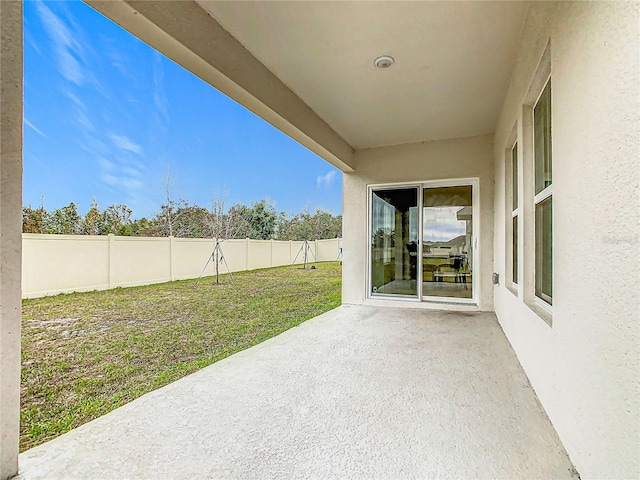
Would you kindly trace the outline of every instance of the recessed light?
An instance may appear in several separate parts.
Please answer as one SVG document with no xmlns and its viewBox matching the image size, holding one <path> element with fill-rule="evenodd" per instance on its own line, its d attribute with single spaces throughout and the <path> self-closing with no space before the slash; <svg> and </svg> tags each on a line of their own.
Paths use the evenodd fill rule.
<svg viewBox="0 0 640 480">
<path fill-rule="evenodd" d="M 384 69 L 388 68 L 393 65 L 395 61 L 393 57 L 389 56 L 379 56 L 374 60 L 374 64 L 377 68 Z"/>
</svg>

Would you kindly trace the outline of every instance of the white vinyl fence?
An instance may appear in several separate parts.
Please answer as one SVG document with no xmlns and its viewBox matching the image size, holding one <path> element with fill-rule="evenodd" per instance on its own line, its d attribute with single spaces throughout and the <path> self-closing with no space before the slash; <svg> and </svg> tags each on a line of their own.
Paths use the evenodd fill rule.
<svg viewBox="0 0 640 480">
<path fill-rule="evenodd" d="M 108 289 L 123 286 L 144 285 L 199 277 L 215 247 L 215 240 L 209 239 L 164 238 L 108 236 L 23 234 L 22 298 L 32 298 L 60 293 Z M 285 241 L 238 239 L 221 242 L 222 251 L 230 270 L 234 272 L 292 264 L 297 255 L 296 263 L 301 264 L 304 259 L 303 241 Z M 319 261 L 334 261 L 338 259 L 342 243 L 341 239 L 309 241 L 310 250 L 309 261 L 313 261 L 313 256 Z M 203 275 L 215 275 L 215 261 L 212 259 Z M 223 263 L 220 268 L 221 273 L 227 273 Z"/>
</svg>

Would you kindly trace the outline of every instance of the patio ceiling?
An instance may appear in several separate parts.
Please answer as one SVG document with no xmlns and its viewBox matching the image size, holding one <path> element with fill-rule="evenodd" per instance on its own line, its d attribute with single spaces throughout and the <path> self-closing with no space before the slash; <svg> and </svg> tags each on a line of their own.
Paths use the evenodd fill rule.
<svg viewBox="0 0 640 480">
<path fill-rule="evenodd" d="M 529 2 L 224 2 L 205 0 L 154 2 L 134 0 L 85 0 L 93 7 L 345 172 L 352 171 L 354 150 L 448 138 L 483 135 L 494 131 L 513 67 Z M 385 70 L 375 68 L 373 62 L 378 55 L 392 55 L 397 62 Z"/>
<path fill-rule="evenodd" d="M 355 149 L 418 142 L 428 140 L 479 135 L 493 133 L 506 91 L 524 23 L 528 4 L 518 2 L 228 2 L 195 0 L 229 32 Z M 381 55 L 391 55 L 397 61 L 392 67 L 382 70 L 374 67 L 374 59 Z"/>
</svg>

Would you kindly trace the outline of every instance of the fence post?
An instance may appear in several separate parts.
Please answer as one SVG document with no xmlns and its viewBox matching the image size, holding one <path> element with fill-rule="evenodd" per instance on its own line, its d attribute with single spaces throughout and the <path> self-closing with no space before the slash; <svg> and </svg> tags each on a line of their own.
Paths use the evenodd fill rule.
<svg viewBox="0 0 640 480">
<path fill-rule="evenodd" d="M 246 266 L 245 270 L 249 270 L 249 253 L 250 243 L 249 245 L 250 239 L 246 237 L 245 242 L 246 256 L 245 258 L 246 262 Z"/>
<path fill-rule="evenodd" d="M 111 232 L 108 236 L 108 285 L 109 289 L 114 288 L 114 278 L 115 274 L 114 269 L 114 260 L 115 236 Z"/>
<path fill-rule="evenodd" d="M 293 256 L 292 251 L 293 247 L 292 246 L 293 242 L 291 239 L 289 242 L 290 246 L 290 250 L 289 263 L 290 265 L 293 261 Z"/>
<path fill-rule="evenodd" d="M 319 253 L 318 247 L 319 243 L 317 238 L 314 242 L 315 244 L 315 250 L 314 255 L 315 253 L 315 258 L 316 262 L 319 262 Z"/>
<path fill-rule="evenodd" d="M 170 281 L 175 281 L 174 270 L 174 238 L 173 236 L 169 236 L 169 271 Z"/>
<path fill-rule="evenodd" d="M 273 259 L 274 241 L 273 239 L 270 239 L 270 267 L 274 267 Z"/>
</svg>

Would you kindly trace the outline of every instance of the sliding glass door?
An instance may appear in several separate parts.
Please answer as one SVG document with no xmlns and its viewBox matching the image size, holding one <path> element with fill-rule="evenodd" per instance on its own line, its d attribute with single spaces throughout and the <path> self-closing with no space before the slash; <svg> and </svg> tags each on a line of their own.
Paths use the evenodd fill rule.
<svg viewBox="0 0 640 480">
<path fill-rule="evenodd" d="M 384 186 L 371 189 L 370 217 L 369 294 L 373 296 L 401 296 L 434 301 L 448 301 L 469 302 L 474 299 L 474 253 L 475 239 L 474 224 L 477 220 L 474 201 L 477 195 L 477 179 L 469 179 L 468 181 L 430 182 L 414 186 Z"/>
<path fill-rule="evenodd" d="M 473 284 L 472 268 L 473 262 L 473 220 L 472 185 L 423 188 L 423 203 L 422 260 L 423 266 L 422 297 L 472 298 Z"/>
<path fill-rule="evenodd" d="M 418 187 L 375 190 L 372 193 L 371 218 L 371 293 L 379 295 L 400 295 L 417 297 L 417 269 L 419 218 L 418 201 Z"/>
</svg>

